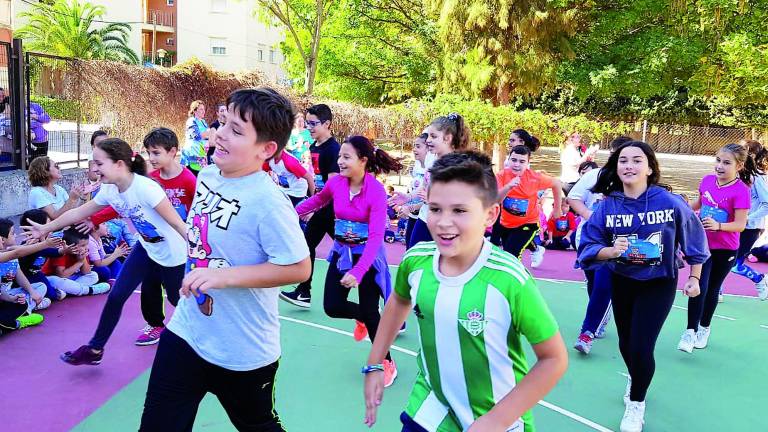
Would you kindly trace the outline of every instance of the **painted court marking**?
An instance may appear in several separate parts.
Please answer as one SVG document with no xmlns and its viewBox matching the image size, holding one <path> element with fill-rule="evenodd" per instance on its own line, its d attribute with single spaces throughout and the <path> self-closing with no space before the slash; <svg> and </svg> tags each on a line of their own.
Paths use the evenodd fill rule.
<svg viewBox="0 0 768 432">
<path fill-rule="evenodd" d="M 716 314 L 713 315 L 713 316 L 718 318 L 730 321 L 736 321 L 736 319 L 734 318 Z M 673 308 L 684 310 L 689 310 L 685 307 L 679 306 L 677 305 L 673 305 Z"/>
<path fill-rule="evenodd" d="M 760 325 L 760 327 L 767 329 L 768 329 L 768 325 Z"/>
<path fill-rule="evenodd" d="M 568 417 L 593 429 L 602 432 L 613 432 L 612 430 L 607 428 L 581 416 L 558 406 L 543 400 L 537 403 L 546 408 Z M 353 333 L 349 332 L 332 327 L 280 315 L 279 318 L 283 320 L 343 335 L 352 337 Z M 392 344 L 391 349 L 414 357 L 418 356 L 416 352 Z"/>
</svg>

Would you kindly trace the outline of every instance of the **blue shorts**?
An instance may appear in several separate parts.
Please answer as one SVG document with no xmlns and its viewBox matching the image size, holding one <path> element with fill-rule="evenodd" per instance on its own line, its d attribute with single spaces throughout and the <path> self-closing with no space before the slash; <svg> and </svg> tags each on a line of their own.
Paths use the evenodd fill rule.
<svg viewBox="0 0 768 432">
<path fill-rule="evenodd" d="M 409 415 L 402 411 L 400 418 L 401 422 L 403 423 L 403 427 L 401 432 L 429 432 L 413 420 Z"/>
</svg>

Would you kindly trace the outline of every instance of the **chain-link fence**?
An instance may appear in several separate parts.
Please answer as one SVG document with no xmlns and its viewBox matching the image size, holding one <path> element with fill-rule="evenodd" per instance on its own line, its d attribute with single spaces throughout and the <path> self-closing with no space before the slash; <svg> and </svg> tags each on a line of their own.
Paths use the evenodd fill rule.
<svg viewBox="0 0 768 432">
<path fill-rule="evenodd" d="M 744 139 L 757 139 L 768 145 L 768 131 L 756 129 L 750 129 L 715 127 L 665 124 L 655 124 L 642 121 L 638 121 L 627 135 L 635 139 L 647 142 L 658 153 L 701 155 L 712 155 L 723 146 L 730 143 L 737 143 Z M 614 136 L 606 136 L 597 142 L 602 148 L 607 148 Z"/>
</svg>

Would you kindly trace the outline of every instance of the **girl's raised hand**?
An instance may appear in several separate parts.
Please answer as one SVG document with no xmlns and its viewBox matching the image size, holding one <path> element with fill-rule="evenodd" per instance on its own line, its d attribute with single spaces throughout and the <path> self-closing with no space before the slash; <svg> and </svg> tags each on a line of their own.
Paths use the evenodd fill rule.
<svg viewBox="0 0 768 432">
<path fill-rule="evenodd" d="M 29 220 L 28 221 L 30 225 L 21 226 L 22 229 L 27 236 L 28 239 L 33 239 L 38 241 L 42 241 L 46 236 L 49 232 L 45 229 L 45 225 L 39 224 L 33 221 Z"/>
<path fill-rule="evenodd" d="M 398 192 L 396 191 L 393 195 L 388 201 L 388 205 L 393 206 L 400 206 L 404 204 L 408 201 L 408 196 L 402 192 Z"/>
</svg>

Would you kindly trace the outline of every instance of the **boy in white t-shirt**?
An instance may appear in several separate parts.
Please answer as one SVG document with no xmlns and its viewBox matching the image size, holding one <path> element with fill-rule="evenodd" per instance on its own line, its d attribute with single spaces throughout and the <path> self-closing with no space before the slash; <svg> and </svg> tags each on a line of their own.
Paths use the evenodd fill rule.
<svg viewBox="0 0 768 432">
<path fill-rule="evenodd" d="M 199 404 L 207 393 L 215 393 L 235 427 L 240 430 L 284 431 L 274 407 L 274 382 L 281 353 L 277 304 L 280 286 L 304 281 L 310 274 L 309 251 L 299 226 L 297 213 L 263 168 L 264 163 L 285 146 L 291 132 L 294 116 L 293 106 L 285 97 L 268 88 L 237 90 L 227 100 L 227 123 L 217 131 L 213 166 L 206 167 L 199 174 L 195 197 L 187 220 L 189 244 L 187 270 L 182 286 L 182 297 L 166 330 L 162 334 L 149 381 L 140 431 L 183 431 L 192 429 Z"/>
</svg>

